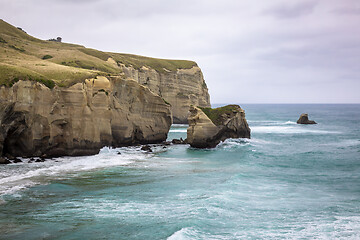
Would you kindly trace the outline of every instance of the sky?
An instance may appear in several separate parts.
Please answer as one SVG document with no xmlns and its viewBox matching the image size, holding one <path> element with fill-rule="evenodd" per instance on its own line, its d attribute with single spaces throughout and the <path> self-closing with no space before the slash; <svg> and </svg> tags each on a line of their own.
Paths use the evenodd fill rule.
<svg viewBox="0 0 360 240">
<path fill-rule="evenodd" d="M 47 39 L 61 36 L 64 42 L 74 43 L 104 51 L 128 53 L 161 58 L 195 60 L 203 72 L 210 94 L 212 103 L 360 103 L 360 0 L 354 0 L 175 0 L 0 0 L 0 17 L 11 24 L 22 28 L 31 35 L 41 39 Z"/>
</svg>

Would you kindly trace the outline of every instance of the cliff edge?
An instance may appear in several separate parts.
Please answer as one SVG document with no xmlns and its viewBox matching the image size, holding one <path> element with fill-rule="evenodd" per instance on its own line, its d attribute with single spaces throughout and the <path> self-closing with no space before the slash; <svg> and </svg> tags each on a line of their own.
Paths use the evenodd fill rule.
<svg viewBox="0 0 360 240">
<path fill-rule="evenodd" d="M 147 87 L 170 103 L 173 116 L 173 123 L 187 123 L 188 110 L 191 105 L 203 107 L 210 107 L 210 98 L 206 84 L 201 70 L 195 62 L 188 62 L 186 66 L 187 68 L 169 70 L 168 68 L 156 69 L 149 67 L 143 66 L 137 69 L 131 65 L 119 64 L 126 78 L 135 79 L 140 84 Z"/>
</svg>

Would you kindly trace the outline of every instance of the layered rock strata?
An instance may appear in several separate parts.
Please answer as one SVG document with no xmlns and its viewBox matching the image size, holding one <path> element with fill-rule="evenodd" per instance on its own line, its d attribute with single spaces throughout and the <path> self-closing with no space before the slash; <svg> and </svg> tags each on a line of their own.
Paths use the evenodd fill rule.
<svg viewBox="0 0 360 240">
<path fill-rule="evenodd" d="M 192 106 L 190 107 L 188 119 L 189 126 L 187 130 L 187 143 L 196 148 L 213 148 L 222 141 L 228 138 L 250 138 L 250 129 L 245 118 L 245 112 L 237 105 L 229 105 L 222 108 L 212 109 L 205 109 L 203 110 L 197 107 Z"/>
<path fill-rule="evenodd" d="M 210 107 L 210 99 L 208 91 L 201 69 L 196 65 L 188 69 L 177 69 L 177 71 L 169 71 L 165 69 L 161 72 L 155 70 L 149 67 L 144 66 L 139 69 L 136 69 L 130 66 L 126 66 L 120 63 L 119 65 L 126 77 L 136 80 L 140 84 L 147 87 L 152 91 L 162 97 L 171 104 L 171 106 L 173 117 L 173 123 L 187 123 L 187 117 L 189 106 L 191 105 L 203 107 Z"/>
<path fill-rule="evenodd" d="M 315 121 L 311 120 L 308 119 L 308 114 L 304 113 L 303 114 L 302 113 L 297 121 L 297 124 L 317 124 Z"/>
<path fill-rule="evenodd" d="M 78 83 L 68 88 L 55 87 L 51 89 L 38 82 L 26 81 L 19 81 L 10 88 L 2 86 L 0 90 L 0 155 L 23 156 L 43 156 L 86 155 L 98 153 L 102 146 L 121 146 L 142 143 L 157 143 L 165 140 L 172 121 L 170 105 L 166 103 L 163 99 L 135 81 L 116 78 L 97 77 L 96 79 L 89 79 L 82 83 Z"/>
</svg>

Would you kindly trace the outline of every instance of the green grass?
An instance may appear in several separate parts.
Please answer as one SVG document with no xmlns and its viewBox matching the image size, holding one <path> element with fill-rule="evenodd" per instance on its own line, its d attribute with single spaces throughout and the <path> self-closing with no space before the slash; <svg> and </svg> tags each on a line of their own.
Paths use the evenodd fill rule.
<svg viewBox="0 0 360 240">
<path fill-rule="evenodd" d="M 16 82 L 20 79 L 25 79 L 34 78 L 39 78 L 43 77 L 43 76 L 35 72 L 33 72 L 25 68 L 18 67 L 5 65 L 0 64 L 0 70 L 1 76 L 0 81 L 0 85 L 4 85 L 10 87 Z"/>
<path fill-rule="evenodd" d="M 81 48 L 78 50 L 86 54 L 100 59 L 104 61 L 107 61 L 110 56 L 110 55 L 104 52 L 99 51 L 94 49 L 86 48 Z"/>
<path fill-rule="evenodd" d="M 113 53 L 112 56 L 117 63 L 120 63 L 125 65 L 126 66 L 131 66 L 135 68 L 135 69 L 139 69 L 144 66 L 152 68 L 161 73 L 165 73 L 168 71 L 172 72 L 176 72 L 178 68 L 179 69 L 189 69 L 197 65 L 196 63 L 192 61 L 182 60 L 175 60 L 163 59 L 153 58 L 135 55 L 129 54 L 125 54 Z"/>
<path fill-rule="evenodd" d="M 222 124 L 221 117 L 224 114 L 229 114 L 233 113 L 233 111 L 238 109 L 239 106 L 237 105 L 228 105 L 226 106 L 217 108 L 211 109 L 213 108 L 207 108 L 199 107 L 209 118 L 214 124 L 218 126 L 218 125 Z"/>
</svg>

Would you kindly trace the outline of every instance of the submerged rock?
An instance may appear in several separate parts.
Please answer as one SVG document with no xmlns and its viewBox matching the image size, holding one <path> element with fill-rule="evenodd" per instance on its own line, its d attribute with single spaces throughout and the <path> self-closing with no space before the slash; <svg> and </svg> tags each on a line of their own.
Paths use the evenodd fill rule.
<svg viewBox="0 0 360 240">
<path fill-rule="evenodd" d="M 181 137 L 180 139 L 172 139 L 171 143 L 172 141 L 172 144 L 186 144 L 187 142 L 186 138 L 184 141 Z"/>
<path fill-rule="evenodd" d="M 303 114 L 302 113 L 297 121 L 297 124 L 317 124 L 315 121 L 311 120 L 308 119 L 308 114 L 304 113 Z"/>
<path fill-rule="evenodd" d="M 149 145 L 145 145 L 141 147 L 141 150 L 149 152 L 152 152 L 152 150 L 150 146 Z"/>
<path fill-rule="evenodd" d="M 18 158 L 15 158 L 13 161 L 13 163 L 18 163 L 22 162 L 22 160 Z"/>
<path fill-rule="evenodd" d="M 250 138 L 250 129 L 245 118 L 245 112 L 237 105 L 229 105 L 224 107 L 214 109 L 208 108 L 200 108 L 192 106 L 190 108 L 190 112 L 188 119 L 189 126 L 187 130 L 187 141 L 192 147 L 199 148 L 213 148 L 222 141 L 228 138 Z"/>
</svg>

